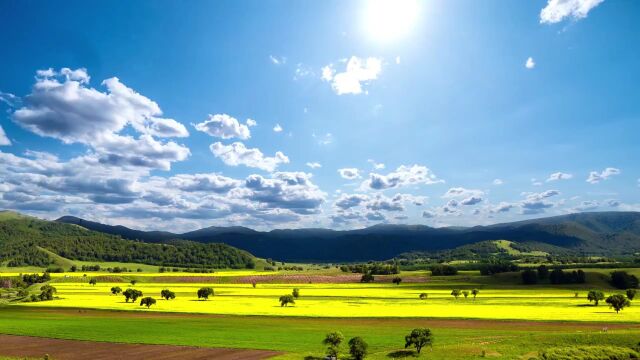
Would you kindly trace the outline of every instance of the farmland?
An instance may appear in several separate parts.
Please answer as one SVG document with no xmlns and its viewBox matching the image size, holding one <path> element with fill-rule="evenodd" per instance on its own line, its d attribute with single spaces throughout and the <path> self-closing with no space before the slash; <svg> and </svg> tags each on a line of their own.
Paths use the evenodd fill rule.
<svg viewBox="0 0 640 360">
<path fill-rule="evenodd" d="M 384 359 L 411 355 L 403 349 L 403 337 L 415 327 L 430 327 L 437 341 L 424 357 L 439 359 L 466 359 L 484 355 L 506 359 L 537 356 L 538 351 L 554 346 L 577 345 L 610 345 L 632 348 L 640 337 L 640 307 L 630 306 L 618 314 L 603 303 L 594 307 L 586 298 L 588 290 L 595 287 L 602 289 L 607 295 L 624 293 L 610 287 L 606 280 L 607 270 L 600 269 L 587 272 L 589 283 L 559 286 L 541 285 L 523 286 L 516 272 L 484 277 L 471 270 L 454 276 L 432 276 L 426 271 L 405 271 L 399 275 L 403 280 L 399 285 L 393 284 L 390 276 L 377 276 L 374 283 L 360 283 L 358 274 L 342 273 L 335 269 L 323 270 L 277 271 L 236 270 L 202 274 L 144 272 L 120 274 L 100 272 L 52 274 L 51 284 L 57 288 L 56 298 L 50 301 L 18 302 L 0 306 L 0 333 L 66 339 L 138 344 L 157 344 L 239 349 L 269 350 L 282 353 L 275 359 L 298 359 L 323 355 L 324 349 L 320 342 L 328 331 L 342 331 L 346 337 L 361 336 L 370 344 L 370 359 Z M 117 286 L 123 290 L 134 288 L 158 301 L 148 309 L 137 302 L 125 302 L 124 296 L 112 294 L 110 289 Z M 298 287 L 300 294 L 293 305 L 282 307 L 278 301 L 279 296 L 290 293 Z M 479 290 L 478 296 L 453 298 L 452 289 Z M 212 287 L 215 293 L 207 300 L 198 300 L 196 293 L 201 287 Z M 161 299 L 160 292 L 165 289 L 173 291 L 176 297 L 171 300 Z M 1 276 L 14 276 L 18 273 L 5 273 Z M 96 285 L 89 284 L 90 279 L 96 279 Z M 420 294 L 427 294 L 426 299 L 420 299 Z"/>
</svg>

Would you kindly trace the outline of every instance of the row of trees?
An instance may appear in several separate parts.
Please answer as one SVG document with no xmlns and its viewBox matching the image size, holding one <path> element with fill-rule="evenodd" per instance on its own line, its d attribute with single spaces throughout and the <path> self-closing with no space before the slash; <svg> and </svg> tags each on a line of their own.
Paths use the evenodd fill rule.
<svg viewBox="0 0 640 360">
<path fill-rule="evenodd" d="M 421 351 L 425 346 L 433 346 L 433 334 L 429 328 L 417 328 L 412 330 L 409 334 L 405 336 L 405 348 L 414 347 L 419 355 Z M 327 348 L 327 355 L 332 359 L 338 359 L 341 345 L 345 339 L 344 335 L 337 330 L 326 335 L 322 342 Z M 353 337 L 348 341 L 349 353 L 354 360 L 361 360 L 365 358 L 368 352 L 368 345 L 362 337 Z"/>
<path fill-rule="evenodd" d="M 588 292 L 587 298 L 590 302 L 594 302 L 595 307 L 596 305 L 597 307 L 600 301 L 605 300 L 608 305 L 616 311 L 616 313 L 631 305 L 630 301 L 634 299 L 636 295 L 636 289 L 626 289 L 626 296 L 621 294 L 615 294 L 611 295 L 605 299 L 605 296 L 603 292 L 599 290 L 592 290 Z"/>
<path fill-rule="evenodd" d="M 466 290 L 454 289 L 452 290 L 451 294 L 455 299 L 459 299 L 457 298 L 462 295 L 466 299 L 469 295 L 470 294 L 472 295 L 474 300 L 479 293 L 480 292 L 479 290 L 474 288 L 470 291 Z M 420 295 L 421 300 L 422 298 L 423 300 L 422 295 L 425 295 L 425 300 L 426 298 L 426 294 L 425 294 L 424 293 Z"/>
<path fill-rule="evenodd" d="M 550 271 L 548 267 L 544 265 L 540 265 L 537 269 L 527 269 L 522 271 L 521 274 L 522 282 L 527 285 L 537 284 L 539 281 L 543 281 L 548 279 L 551 284 L 578 284 L 586 282 L 586 275 L 583 270 L 565 271 L 557 268 Z"/>
</svg>

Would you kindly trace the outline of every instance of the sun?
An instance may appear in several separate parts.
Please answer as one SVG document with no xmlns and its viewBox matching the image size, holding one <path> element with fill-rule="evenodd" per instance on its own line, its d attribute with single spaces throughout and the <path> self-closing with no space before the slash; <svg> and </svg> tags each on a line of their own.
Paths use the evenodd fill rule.
<svg viewBox="0 0 640 360">
<path fill-rule="evenodd" d="M 366 7 L 363 16 L 363 22 L 364 30 L 369 37 L 376 41 L 383 42 L 387 42 L 401 38 L 407 35 L 413 27 L 417 19 L 420 8 L 418 0 L 366 0 L 364 3 Z"/>
</svg>

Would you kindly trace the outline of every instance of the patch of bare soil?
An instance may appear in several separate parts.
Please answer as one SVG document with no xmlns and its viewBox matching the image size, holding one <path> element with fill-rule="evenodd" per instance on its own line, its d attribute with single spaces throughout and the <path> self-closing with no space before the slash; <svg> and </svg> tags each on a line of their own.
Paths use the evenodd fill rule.
<svg viewBox="0 0 640 360">
<path fill-rule="evenodd" d="M 214 348 L 203 348 L 183 346 L 111 343 L 86 341 L 54 339 L 24 336 L 0 335 L 0 355 L 20 357 L 35 357 L 42 358 L 46 353 L 54 360 L 83 360 L 87 359 L 100 360 L 123 359 L 131 358 L 140 359 L 169 360 L 189 359 L 198 360 L 210 359 L 229 360 L 254 360 L 265 359 L 281 354 L 274 351 Z"/>
</svg>

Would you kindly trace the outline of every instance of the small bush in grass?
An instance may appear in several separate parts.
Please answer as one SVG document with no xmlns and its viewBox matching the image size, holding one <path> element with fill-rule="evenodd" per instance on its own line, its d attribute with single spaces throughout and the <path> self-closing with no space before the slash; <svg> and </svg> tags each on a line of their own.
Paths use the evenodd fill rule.
<svg viewBox="0 0 640 360">
<path fill-rule="evenodd" d="M 569 346 L 567 347 L 558 347 L 547 349 L 540 353 L 539 358 L 541 360 L 621 360 L 636 359 L 640 358 L 640 354 L 634 350 L 629 348 L 610 346 Z"/>
</svg>

